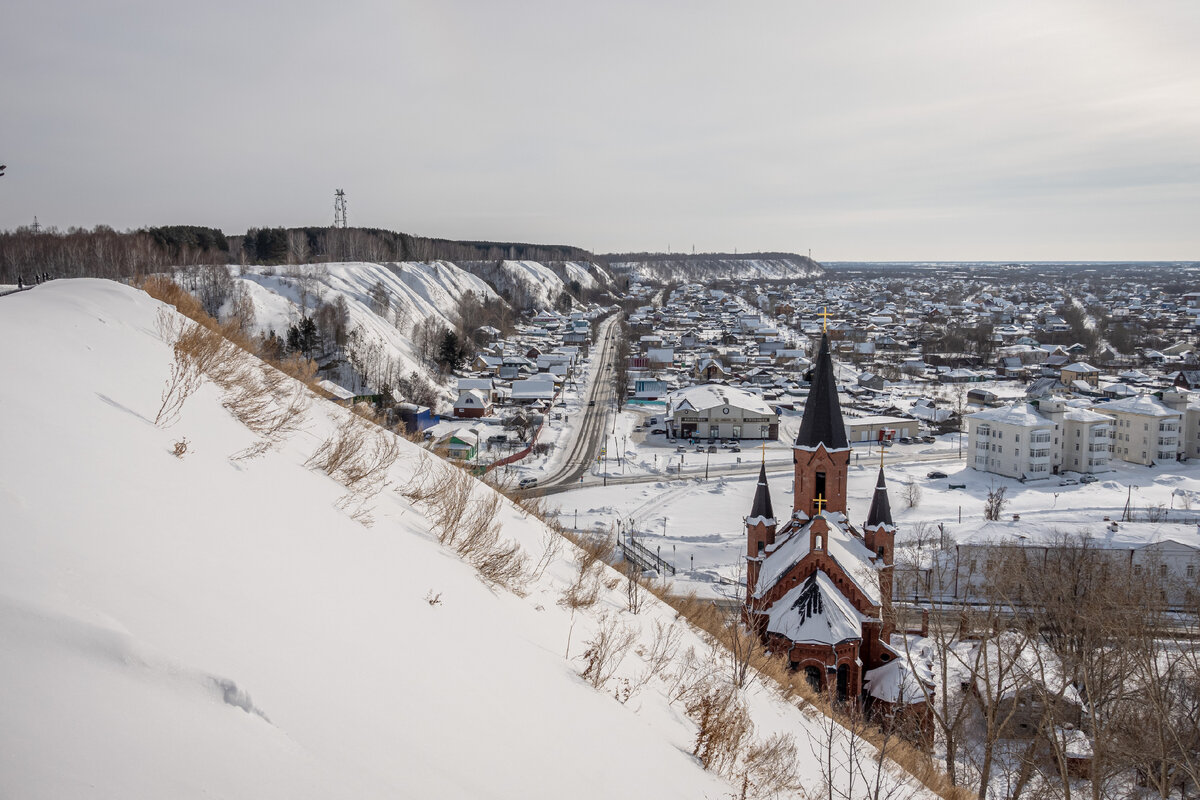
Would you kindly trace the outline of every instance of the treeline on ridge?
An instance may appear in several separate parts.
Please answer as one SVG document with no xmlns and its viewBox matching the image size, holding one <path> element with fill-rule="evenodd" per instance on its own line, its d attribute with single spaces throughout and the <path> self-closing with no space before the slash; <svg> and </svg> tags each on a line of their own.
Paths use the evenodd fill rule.
<svg viewBox="0 0 1200 800">
<path fill-rule="evenodd" d="M 580 248 L 568 246 L 435 239 L 380 229 L 315 227 L 299 228 L 252 228 L 243 235 L 227 235 L 219 229 L 197 226 L 164 226 L 121 232 L 102 225 L 91 229 L 73 228 L 63 231 L 53 228 L 35 232 L 30 226 L 0 233 L 0 283 L 16 283 L 18 276 L 47 272 L 53 277 L 133 277 L 161 271 L 164 267 L 235 263 L 260 265 L 338 261 L 528 260 L 539 261 L 591 261 L 595 256 Z"/>
</svg>

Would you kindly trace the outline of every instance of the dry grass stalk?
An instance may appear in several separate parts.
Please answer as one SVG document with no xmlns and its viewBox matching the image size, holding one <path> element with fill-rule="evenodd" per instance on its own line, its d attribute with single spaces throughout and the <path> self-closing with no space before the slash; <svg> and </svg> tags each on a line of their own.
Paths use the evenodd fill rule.
<svg viewBox="0 0 1200 800">
<path fill-rule="evenodd" d="M 695 685 L 686 700 L 685 710 L 690 719 L 698 726 L 693 752 L 704 768 L 726 776 L 731 776 L 744 745 L 752 734 L 753 728 L 749 713 L 736 688 L 721 680 L 708 680 Z"/>
<path fill-rule="evenodd" d="M 489 585 L 502 587 L 522 597 L 532 576 L 528 568 L 528 559 L 518 543 L 501 538 L 501 527 L 496 518 L 502 505 L 501 497 L 493 492 L 476 492 L 478 483 L 470 474 L 458 468 L 422 454 L 420 465 L 430 469 L 419 469 L 408 482 L 397 488 L 397 492 L 415 504 L 421 505 L 440 542 L 454 549 Z"/>
<path fill-rule="evenodd" d="M 622 624 L 615 614 L 601 618 L 600 626 L 593 638 L 586 642 L 586 648 L 581 657 L 584 663 L 584 669 L 580 672 L 581 676 L 597 689 L 602 689 L 619 668 L 637 639 L 637 631 Z"/>
<path fill-rule="evenodd" d="M 613 541 L 611 536 L 594 536 L 573 539 L 578 546 L 577 557 L 578 570 L 574 581 L 561 595 L 559 603 L 572 609 L 586 608 L 595 604 L 605 588 L 614 589 L 620 579 L 605 580 L 607 565 L 603 559 L 612 553 Z"/>
</svg>

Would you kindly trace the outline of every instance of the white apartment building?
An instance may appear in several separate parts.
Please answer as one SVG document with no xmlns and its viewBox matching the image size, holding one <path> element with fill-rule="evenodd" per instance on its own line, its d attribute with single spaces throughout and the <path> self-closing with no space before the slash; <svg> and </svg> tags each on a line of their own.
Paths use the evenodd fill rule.
<svg viewBox="0 0 1200 800">
<path fill-rule="evenodd" d="M 1058 465 L 1061 454 L 1059 425 L 1028 403 L 1016 402 L 1010 405 L 983 411 L 968 416 L 969 463 L 975 469 L 1019 479 L 1031 480 L 1048 478 Z"/>
<path fill-rule="evenodd" d="M 1053 465 L 1063 471 L 1086 473 L 1104 472 L 1110 469 L 1110 435 L 1113 419 L 1088 408 L 1072 404 L 1062 398 L 1048 398 L 1037 403 L 1039 412 L 1056 423 L 1061 434 L 1059 438 L 1061 445 L 1054 454 Z"/>
<path fill-rule="evenodd" d="M 1185 459 L 1200 458 L 1200 405 L 1192 400 L 1192 395 L 1185 391 L 1169 391 L 1163 393 L 1162 398 L 1165 405 L 1181 414 L 1183 421 L 1180 437 L 1179 453 Z"/>
<path fill-rule="evenodd" d="M 1112 458 L 1143 465 L 1175 461 L 1180 447 L 1180 436 L 1183 425 L 1183 413 L 1169 407 L 1156 397 L 1144 393 L 1126 398 L 1096 405 L 1093 409 L 1099 413 L 1111 417 L 1113 421 L 1110 436 Z"/>
</svg>

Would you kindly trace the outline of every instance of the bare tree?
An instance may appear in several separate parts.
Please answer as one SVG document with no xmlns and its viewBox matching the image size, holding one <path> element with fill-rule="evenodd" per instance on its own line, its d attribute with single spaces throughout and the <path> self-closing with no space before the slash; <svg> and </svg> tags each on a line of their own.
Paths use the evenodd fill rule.
<svg viewBox="0 0 1200 800">
<path fill-rule="evenodd" d="M 914 508 L 918 506 L 922 498 L 922 492 L 920 486 L 912 479 L 906 481 L 902 490 L 902 496 L 907 508 Z"/>
<path fill-rule="evenodd" d="M 986 520 L 995 521 L 999 519 L 1007 502 L 1006 495 L 1006 486 L 993 487 L 989 489 L 985 502 L 984 511 L 984 516 Z"/>
</svg>

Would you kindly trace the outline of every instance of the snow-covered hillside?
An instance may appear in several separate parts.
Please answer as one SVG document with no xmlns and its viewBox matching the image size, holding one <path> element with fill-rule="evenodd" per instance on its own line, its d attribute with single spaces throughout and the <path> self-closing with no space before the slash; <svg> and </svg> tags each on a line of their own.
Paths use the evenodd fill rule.
<svg viewBox="0 0 1200 800">
<path fill-rule="evenodd" d="M 435 536 L 430 507 L 395 490 L 446 468 L 403 439 L 382 491 L 370 499 L 372 527 L 352 520 L 344 486 L 306 463 L 350 419 L 347 410 L 311 397 L 299 428 L 250 458 L 258 437 L 232 415 L 227 396 L 206 379 L 168 428 L 154 425 L 173 353 L 162 337 L 177 315 L 139 291 L 106 281 L 64 279 L 0 300 L 0 440 L 0 776 L 0 798 L 329 797 L 531 798 L 726 797 L 735 790 L 691 757 L 696 728 L 679 706 L 668 704 L 668 679 L 656 676 L 622 702 L 620 681 L 644 672 L 657 625 L 670 626 L 676 615 L 656 602 L 630 615 L 622 591 L 602 591 L 596 605 L 572 612 L 558 602 L 576 573 L 571 546 L 530 579 L 522 596 L 490 585 Z M 819 788 L 820 770 L 809 744 L 820 740 L 819 722 L 754 683 L 743 693 L 760 735 L 795 733 L 801 781 Z M 606 618 L 633 632 L 637 645 L 599 691 L 581 678 L 582 657 Z M 543 524 L 504 501 L 498 512 L 499 531 L 537 562 L 551 540 Z M 703 655 L 708 646 L 688 628 L 678 644 Z"/>
<path fill-rule="evenodd" d="M 458 307 L 465 294 L 472 293 L 485 300 L 498 297 L 486 282 L 446 261 L 428 263 L 374 263 L 362 262 L 319 264 L 284 267 L 235 267 L 235 283 L 246 292 L 254 308 L 254 328 L 259 334 L 274 330 L 280 336 L 301 318 L 303 308 L 311 315 L 318 304 L 344 298 L 349 316 L 347 331 L 359 331 L 351 346 L 366 351 L 374 347 L 399 365 L 400 371 L 425 373 L 413 343 L 414 328 L 431 317 L 452 330 L 459 322 Z M 386 309 L 373 301 L 372 292 L 380 286 L 387 298 Z M 356 382 L 348 373 L 332 376 L 347 384 Z M 375 388 L 364 382 L 348 388 L 369 391 Z"/>
<path fill-rule="evenodd" d="M 488 282 L 494 289 L 521 310 L 540 310 L 554 307 L 559 298 L 573 281 L 578 283 L 581 289 L 606 289 L 612 284 L 612 276 L 599 265 L 582 262 L 560 262 L 546 263 L 524 260 L 507 260 L 496 262 L 466 262 L 462 266 Z"/>
<path fill-rule="evenodd" d="M 613 261 L 610 266 L 614 272 L 627 273 L 632 277 L 668 283 L 723 280 L 780 280 L 816 277 L 824 273 L 823 268 L 816 262 L 804 256 L 792 256 L 772 258 L 698 257 L 669 257 L 627 261 Z"/>
</svg>

